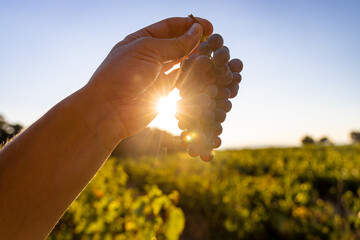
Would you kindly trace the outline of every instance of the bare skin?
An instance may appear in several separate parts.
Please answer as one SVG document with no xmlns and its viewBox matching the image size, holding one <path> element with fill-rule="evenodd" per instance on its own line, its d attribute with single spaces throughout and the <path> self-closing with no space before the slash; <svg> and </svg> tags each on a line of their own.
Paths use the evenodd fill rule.
<svg viewBox="0 0 360 240">
<path fill-rule="evenodd" d="M 203 34 L 209 36 L 213 30 L 211 23 L 207 20 L 198 18 L 199 24 L 195 23 L 189 18 L 170 18 L 149 26 L 130 35 L 114 46 L 107 57 L 84 87 L 57 104 L 42 117 L 3 148 L 0 153 L 0 239 L 45 239 L 66 210 L 100 168 L 118 143 L 123 139 L 136 133 L 148 125 L 157 114 L 154 110 L 154 100 L 160 94 L 168 94 L 173 88 L 176 78 L 177 70 L 168 76 L 163 73 L 192 52 L 199 42 Z"/>
</svg>

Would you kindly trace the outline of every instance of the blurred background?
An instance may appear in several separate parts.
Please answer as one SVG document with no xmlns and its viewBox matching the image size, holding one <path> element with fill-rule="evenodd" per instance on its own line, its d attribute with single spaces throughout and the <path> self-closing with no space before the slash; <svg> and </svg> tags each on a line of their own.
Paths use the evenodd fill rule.
<svg viewBox="0 0 360 240">
<path fill-rule="evenodd" d="M 213 23 L 214 32 L 222 34 L 232 56 L 240 59 L 245 63 L 238 97 L 232 100 L 233 107 L 223 125 L 222 146 L 211 163 L 203 163 L 198 159 L 190 159 L 178 143 L 179 130 L 173 111 L 165 110 L 147 129 L 119 145 L 110 160 L 64 216 L 51 235 L 51 239 L 300 239 L 360 239 L 360 146 L 360 33 L 360 2 L 327 0 L 311 1 L 211 1 L 64 1 L 1 1 L 0 6 L 0 115 L 1 143 L 33 123 L 55 104 L 86 84 L 93 73 L 114 45 L 128 34 L 167 17 L 194 15 L 208 19 Z M 179 96 L 177 91 L 170 94 L 175 103 Z"/>
<path fill-rule="evenodd" d="M 336 143 L 350 143 L 349 132 L 353 130 L 359 130 L 360 114 L 360 74 L 358 70 L 360 63 L 360 3 L 356 1 L 319 1 L 311 2 L 289 1 L 185 1 L 174 2 L 148 1 L 2 1 L 0 9 L 0 19 L 2 23 L 0 27 L 0 85 L 2 89 L 0 97 L 0 114 L 10 121 L 28 126 L 37 119 L 56 103 L 84 85 L 114 45 L 128 34 L 150 24 L 168 17 L 194 15 L 209 19 L 213 24 L 214 30 L 223 36 L 226 44 L 230 49 L 232 57 L 240 58 L 244 62 L 243 79 L 239 95 L 233 101 L 233 108 L 224 124 L 223 141 L 223 148 L 233 148 L 249 146 L 277 146 L 298 145 L 301 137 L 306 134 L 312 134 L 316 139 L 326 136 Z M 172 124 L 167 124 L 166 130 L 174 134 L 180 134 L 174 117 L 170 117 Z"/>
</svg>

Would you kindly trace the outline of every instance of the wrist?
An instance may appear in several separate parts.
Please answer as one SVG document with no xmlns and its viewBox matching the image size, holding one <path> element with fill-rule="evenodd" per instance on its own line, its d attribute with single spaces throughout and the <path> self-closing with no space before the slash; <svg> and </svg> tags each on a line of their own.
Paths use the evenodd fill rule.
<svg viewBox="0 0 360 240">
<path fill-rule="evenodd" d="M 126 129 L 123 123 L 121 118 L 116 111 L 113 106 L 104 99 L 92 86 L 87 85 L 81 89 L 74 94 L 74 98 L 80 99 L 74 101 L 77 109 L 78 109 L 81 118 L 89 132 L 95 140 L 106 148 L 111 151 L 127 136 Z"/>
</svg>

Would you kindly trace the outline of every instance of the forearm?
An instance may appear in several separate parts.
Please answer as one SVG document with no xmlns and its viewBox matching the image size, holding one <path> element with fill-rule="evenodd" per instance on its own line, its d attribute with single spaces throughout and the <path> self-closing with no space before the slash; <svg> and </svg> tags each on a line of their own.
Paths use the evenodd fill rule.
<svg viewBox="0 0 360 240">
<path fill-rule="evenodd" d="M 103 106 L 100 100 L 93 96 L 89 89 L 84 88 L 62 101 L 54 107 L 40 119 L 0 151 L 0 239 L 42 239 L 46 236 L 71 203 L 91 179 L 107 158 L 113 149 L 121 140 L 120 126 L 121 122 L 111 111 L 111 106 Z"/>
</svg>

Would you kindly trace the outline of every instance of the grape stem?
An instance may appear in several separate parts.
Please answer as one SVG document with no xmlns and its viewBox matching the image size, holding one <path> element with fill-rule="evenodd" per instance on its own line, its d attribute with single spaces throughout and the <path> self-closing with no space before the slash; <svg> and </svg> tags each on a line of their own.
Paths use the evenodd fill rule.
<svg viewBox="0 0 360 240">
<path fill-rule="evenodd" d="M 199 23 L 200 25 L 200 22 L 191 14 L 187 16 L 190 17 L 193 21 L 195 23 Z M 206 41 L 206 37 L 207 36 L 203 35 L 201 41 L 199 42 L 202 42 Z"/>
</svg>

